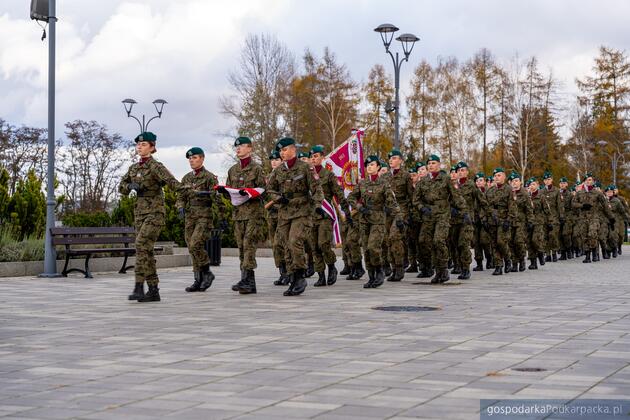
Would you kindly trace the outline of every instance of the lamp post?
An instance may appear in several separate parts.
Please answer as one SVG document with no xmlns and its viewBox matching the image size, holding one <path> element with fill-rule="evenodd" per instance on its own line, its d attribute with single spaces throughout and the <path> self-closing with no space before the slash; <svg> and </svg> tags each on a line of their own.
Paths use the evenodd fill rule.
<svg viewBox="0 0 630 420">
<path fill-rule="evenodd" d="M 620 160 L 625 160 L 624 154 L 618 146 L 614 145 L 615 149 L 612 155 L 605 150 L 603 150 L 609 143 L 605 140 L 601 140 L 596 143 L 602 147 L 603 152 L 610 158 L 611 158 L 612 164 L 613 180 L 613 184 L 617 185 L 617 167 Z M 623 142 L 624 148 L 630 144 L 630 140 L 628 140 Z"/>
<path fill-rule="evenodd" d="M 415 42 L 419 41 L 419 38 L 412 34 L 408 33 L 403 34 L 395 39 L 401 42 L 404 54 L 404 58 L 400 59 L 398 51 L 394 55 L 389 49 L 395 33 L 400 29 L 391 24 L 382 24 L 373 30 L 379 33 L 386 51 L 390 56 L 394 65 L 395 85 L 395 99 L 393 105 L 390 102 L 386 108 L 386 112 L 390 112 L 395 111 L 395 127 L 394 148 L 400 148 L 399 129 L 399 114 L 400 106 L 399 95 L 400 73 L 400 69 L 403 62 L 407 61 L 413 49 Z"/>
<path fill-rule="evenodd" d="M 133 99 L 127 98 L 122 101 L 124 107 L 127 114 L 127 117 L 135 119 L 139 124 L 141 133 L 147 131 L 150 122 L 156 118 L 161 118 L 163 110 L 164 105 L 167 104 L 167 101 L 163 99 L 157 99 L 152 102 L 158 114 L 154 116 L 147 121 L 143 113 L 141 122 L 139 118 L 131 114 L 133 106 L 138 103 Z"/>
</svg>

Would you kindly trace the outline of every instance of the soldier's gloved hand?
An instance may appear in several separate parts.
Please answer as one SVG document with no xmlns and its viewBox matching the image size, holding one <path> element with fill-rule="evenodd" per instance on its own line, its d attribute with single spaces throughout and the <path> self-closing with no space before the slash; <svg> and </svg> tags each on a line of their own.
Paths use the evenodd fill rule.
<svg viewBox="0 0 630 420">
<path fill-rule="evenodd" d="M 348 223 L 348 225 L 352 227 L 354 224 L 354 222 L 352 218 L 349 213 L 348 213 L 345 218 L 347 223 Z"/>
<path fill-rule="evenodd" d="M 278 200 L 277 202 L 280 204 L 281 204 L 285 205 L 289 203 L 289 200 L 283 193 Z"/>
<path fill-rule="evenodd" d="M 412 226 L 414 224 L 414 220 L 413 216 L 409 216 L 406 222 L 408 226 Z"/>
<path fill-rule="evenodd" d="M 143 190 L 142 189 L 139 184 L 135 182 L 132 182 L 128 184 L 128 187 L 129 191 L 136 191 L 134 192 L 139 193 Z"/>
<path fill-rule="evenodd" d="M 391 213 L 391 209 L 387 207 L 384 208 L 384 212 L 388 217 Z"/>
<path fill-rule="evenodd" d="M 317 207 L 315 210 L 315 212 L 323 218 L 326 219 L 328 218 L 328 214 L 320 207 Z"/>
<path fill-rule="evenodd" d="M 218 193 L 225 194 L 227 193 L 227 191 L 225 187 L 226 186 L 217 186 L 216 190 Z"/>
<path fill-rule="evenodd" d="M 615 224 L 615 219 L 609 219 L 609 224 L 610 230 L 614 230 Z"/>
<path fill-rule="evenodd" d="M 238 191 L 239 195 L 243 196 L 247 196 L 249 194 L 243 189 L 242 189 Z"/>
<path fill-rule="evenodd" d="M 227 221 L 223 219 L 224 220 L 220 220 L 219 225 L 219 229 L 223 231 L 227 231 L 228 229 L 228 223 Z"/>
<path fill-rule="evenodd" d="M 534 225 L 530 222 L 528 223 L 527 224 L 527 231 L 531 233 L 532 231 L 533 233 Z"/>
<path fill-rule="evenodd" d="M 450 211 L 451 213 L 451 217 L 456 217 L 459 213 L 460 212 L 456 209 L 457 208 L 451 207 Z"/>
<path fill-rule="evenodd" d="M 483 220 L 485 221 L 482 221 L 482 225 L 485 230 L 488 231 L 490 230 L 490 226 L 487 220 Z"/>
<path fill-rule="evenodd" d="M 468 213 L 464 213 L 463 218 L 464 223 L 468 225 L 472 225 L 472 221 Z"/>
<path fill-rule="evenodd" d="M 503 229 L 504 231 L 508 231 L 510 228 L 510 222 L 509 220 L 505 220 L 502 224 Z"/>
<path fill-rule="evenodd" d="M 403 220 L 399 219 L 397 219 L 395 223 L 396 223 L 396 225 L 399 230 L 399 231 L 403 231 L 405 227 L 405 224 Z"/>
<path fill-rule="evenodd" d="M 582 205 L 582 209 L 585 210 L 590 210 L 592 207 L 593 206 L 589 203 L 583 203 Z"/>
<path fill-rule="evenodd" d="M 559 220 L 560 224 L 563 224 L 561 225 L 565 224 L 565 218 L 560 218 Z"/>
<path fill-rule="evenodd" d="M 185 216 L 185 209 L 183 208 L 178 208 L 178 216 L 180 220 L 184 220 Z"/>
<path fill-rule="evenodd" d="M 553 229 L 553 224 L 549 223 L 547 225 L 547 229 L 550 233 Z"/>
<path fill-rule="evenodd" d="M 367 207 L 363 206 L 362 206 L 358 209 L 360 213 L 364 215 L 368 215 L 370 212 L 370 211 Z"/>
<path fill-rule="evenodd" d="M 422 215 L 423 215 L 427 216 L 432 214 L 432 209 L 429 207 L 422 207 L 421 210 Z"/>
</svg>

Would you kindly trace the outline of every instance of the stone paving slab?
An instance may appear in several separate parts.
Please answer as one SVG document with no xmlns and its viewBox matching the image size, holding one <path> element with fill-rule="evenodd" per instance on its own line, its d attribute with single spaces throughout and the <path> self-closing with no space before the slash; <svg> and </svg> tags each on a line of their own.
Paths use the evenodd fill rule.
<svg viewBox="0 0 630 420">
<path fill-rule="evenodd" d="M 363 290 L 361 281 L 340 280 L 331 288 L 307 288 L 305 295 L 290 298 L 281 296 L 284 289 L 272 285 L 277 275 L 271 258 L 258 258 L 258 295 L 240 296 L 229 289 L 238 278 L 238 259 L 227 256 L 215 271 L 217 278 L 208 292 L 188 294 L 182 290 L 191 282 L 190 268 L 160 270 L 162 303 L 141 304 L 125 300 L 132 288 L 133 276 L 102 272 L 90 280 L 76 276 L 60 279 L 2 278 L 0 287 L 0 417 L 34 419 L 73 418 L 95 419 L 202 418 L 274 419 L 433 418 L 464 419 L 479 418 L 479 399 L 532 398 L 629 398 L 630 387 L 630 246 L 620 258 L 587 265 L 578 260 L 546 264 L 541 270 L 494 277 L 488 271 L 473 273 L 473 279 L 435 287 L 409 273 L 401 283 L 388 283 L 376 290 Z M 438 307 L 432 312 L 382 312 L 372 308 L 393 305 Z M 513 368 L 541 368 L 539 372 L 519 372 Z"/>
</svg>

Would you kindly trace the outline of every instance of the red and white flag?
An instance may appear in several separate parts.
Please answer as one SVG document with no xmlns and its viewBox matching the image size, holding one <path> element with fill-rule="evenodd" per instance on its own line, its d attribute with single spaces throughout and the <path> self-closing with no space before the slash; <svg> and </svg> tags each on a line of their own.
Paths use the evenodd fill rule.
<svg viewBox="0 0 630 420">
<path fill-rule="evenodd" d="M 364 131 L 353 129 L 350 137 L 327 156 L 324 161 L 324 166 L 337 176 L 344 191 L 346 198 L 356 185 L 358 185 L 360 179 L 364 178 L 363 155 L 362 138 Z"/>
<path fill-rule="evenodd" d="M 339 219 L 335 207 L 328 201 L 325 198 L 322 202 L 321 207 L 331 220 L 333 227 L 333 238 L 336 246 L 340 246 L 342 242 Z"/>
<path fill-rule="evenodd" d="M 222 187 L 229 193 L 231 203 L 235 206 L 238 206 L 253 198 L 259 197 L 265 190 L 264 188 L 234 188 L 226 186 L 216 186 L 213 188 L 216 190 Z"/>
</svg>

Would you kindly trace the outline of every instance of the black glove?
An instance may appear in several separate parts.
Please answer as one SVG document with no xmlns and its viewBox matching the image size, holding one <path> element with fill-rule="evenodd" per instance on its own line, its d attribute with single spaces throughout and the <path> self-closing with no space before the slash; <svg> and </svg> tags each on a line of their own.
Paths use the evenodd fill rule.
<svg viewBox="0 0 630 420">
<path fill-rule="evenodd" d="M 463 218 L 464 223 L 468 225 L 472 225 L 472 221 L 468 213 L 464 213 Z"/>
<path fill-rule="evenodd" d="M 510 221 L 506 220 L 504 222 L 503 220 L 502 226 L 504 231 L 508 231 L 510 228 Z"/>
<path fill-rule="evenodd" d="M 496 226 L 497 224 L 497 227 L 499 223 L 498 222 L 498 218 L 496 214 L 494 214 L 493 213 L 492 218 Z"/>
<path fill-rule="evenodd" d="M 143 190 L 142 189 L 139 184 L 135 182 L 132 182 L 128 184 L 128 189 L 131 191 L 136 191 L 134 192 L 139 193 Z"/>
<path fill-rule="evenodd" d="M 227 231 L 229 226 L 227 221 L 223 219 L 224 220 L 220 220 L 219 225 L 219 229 L 222 231 Z"/>
<path fill-rule="evenodd" d="M 323 218 L 325 219 L 328 218 L 328 214 L 320 207 L 317 207 L 315 210 L 315 212 Z"/>
<path fill-rule="evenodd" d="M 456 208 L 452 207 L 451 206 L 450 212 L 452 217 L 456 217 L 459 213 L 459 212 Z"/>
<path fill-rule="evenodd" d="M 559 221 L 561 225 L 564 225 L 565 224 L 565 220 L 564 218 L 560 218 Z"/>
<path fill-rule="evenodd" d="M 185 209 L 183 208 L 178 208 L 178 216 L 180 220 L 184 220 L 185 216 Z"/>
<path fill-rule="evenodd" d="M 361 214 L 366 215 L 368 215 L 370 213 L 370 209 L 364 206 L 361 206 L 358 210 Z"/>
<path fill-rule="evenodd" d="M 201 197 L 209 196 L 213 194 L 213 192 L 211 191 L 196 191 L 195 194 L 196 196 Z"/>
<path fill-rule="evenodd" d="M 585 210 L 590 210 L 592 207 L 593 206 L 589 203 L 583 203 L 582 205 L 582 209 Z"/>
<path fill-rule="evenodd" d="M 391 209 L 387 207 L 384 208 L 384 212 L 388 217 L 391 213 Z"/>
<path fill-rule="evenodd" d="M 533 233 L 534 225 L 532 223 L 527 223 L 527 231 L 531 233 L 532 231 Z"/>
<path fill-rule="evenodd" d="M 346 221 L 350 227 L 354 226 L 354 223 L 352 217 L 348 214 L 346 217 Z"/>
<path fill-rule="evenodd" d="M 222 194 L 226 194 L 227 192 L 226 188 L 223 186 L 218 186 L 216 190 L 217 192 Z"/>
<path fill-rule="evenodd" d="M 614 230 L 615 224 L 615 219 L 609 219 L 609 224 L 610 230 Z"/>
<path fill-rule="evenodd" d="M 289 203 L 289 200 L 283 193 L 277 201 L 277 203 L 285 205 Z"/>
<path fill-rule="evenodd" d="M 413 217 L 411 216 L 409 216 L 406 222 L 409 226 L 413 225 L 414 221 Z"/>
<path fill-rule="evenodd" d="M 403 231 L 405 227 L 405 224 L 403 220 L 399 219 L 397 219 L 395 223 L 397 227 L 400 231 Z"/>
<path fill-rule="evenodd" d="M 421 210 L 422 215 L 423 215 L 427 216 L 432 214 L 432 209 L 429 207 L 422 207 Z"/>
<path fill-rule="evenodd" d="M 547 229 L 550 233 L 553 229 L 553 224 L 549 223 L 547 225 Z"/>
<path fill-rule="evenodd" d="M 483 220 L 485 221 L 482 221 L 482 225 L 485 230 L 488 231 L 490 230 L 490 226 L 487 220 Z"/>
<path fill-rule="evenodd" d="M 248 195 L 246 191 L 242 189 L 240 190 L 239 191 L 239 195 L 243 196 L 247 196 Z"/>
</svg>

